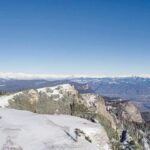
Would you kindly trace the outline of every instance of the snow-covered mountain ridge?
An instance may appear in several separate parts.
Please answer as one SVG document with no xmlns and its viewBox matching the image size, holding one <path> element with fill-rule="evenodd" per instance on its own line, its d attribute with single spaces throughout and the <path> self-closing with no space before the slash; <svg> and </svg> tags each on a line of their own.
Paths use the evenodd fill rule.
<svg viewBox="0 0 150 150">
<path fill-rule="evenodd" d="M 69 84 L 64 84 L 62 85 L 57 85 L 59 86 L 41 88 L 36 90 L 35 89 L 27 90 L 29 91 L 20 92 L 6 96 L 1 96 L 0 99 L 0 106 L 4 108 L 7 107 L 18 109 L 29 110 L 33 112 L 41 113 L 56 114 L 70 114 L 72 113 L 71 106 L 74 104 L 81 104 L 86 107 L 87 107 L 87 109 L 91 110 L 95 113 L 99 113 L 104 114 L 107 119 L 111 121 L 111 124 L 114 129 L 116 128 L 115 124 L 112 117 L 109 114 L 106 110 L 106 107 L 103 98 L 95 94 L 80 94 L 74 87 Z"/>
</svg>

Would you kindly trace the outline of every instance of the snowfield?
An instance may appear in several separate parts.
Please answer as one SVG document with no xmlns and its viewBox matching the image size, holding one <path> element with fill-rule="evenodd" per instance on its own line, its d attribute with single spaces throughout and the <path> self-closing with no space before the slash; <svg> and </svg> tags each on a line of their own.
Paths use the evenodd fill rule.
<svg viewBox="0 0 150 150">
<path fill-rule="evenodd" d="M 26 111 L 17 110 L 4 108 L 0 108 L 0 149 L 5 150 L 11 149 L 20 150 L 70 150 L 74 149 L 79 150 L 109 150 L 110 148 L 109 144 L 109 140 L 105 131 L 100 124 L 93 123 L 87 120 L 72 116 L 62 115 L 44 115 L 36 114 Z M 82 133 L 76 134 L 75 130 L 81 131 Z"/>
</svg>

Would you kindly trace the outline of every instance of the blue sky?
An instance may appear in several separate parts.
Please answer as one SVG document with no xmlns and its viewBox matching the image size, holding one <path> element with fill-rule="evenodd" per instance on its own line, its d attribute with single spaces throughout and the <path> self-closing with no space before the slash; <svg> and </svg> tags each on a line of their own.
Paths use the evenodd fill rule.
<svg viewBox="0 0 150 150">
<path fill-rule="evenodd" d="M 87 74 L 118 75 L 130 74 L 134 75 L 139 74 L 150 74 L 150 0 L 70 0 L 1 0 L 0 3 L 0 72 L 15 72 L 38 73 L 69 74 Z"/>
</svg>

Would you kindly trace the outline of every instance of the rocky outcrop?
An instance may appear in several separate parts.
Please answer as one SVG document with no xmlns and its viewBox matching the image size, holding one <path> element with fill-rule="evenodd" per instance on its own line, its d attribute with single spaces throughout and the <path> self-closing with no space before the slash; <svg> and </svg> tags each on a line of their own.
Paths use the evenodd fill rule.
<svg viewBox="0 0 150 150">
<path fill-rule="evenodd" d="M 27 94 L 29 95 L 31 104 L 37 103 L 39 99 L 39 96 L 37 91 L 32 89 L 30 90 L 29 90 Z"/>
<path fill-rule="evenodd" d="M 119 146 L 120 150 L 123 146 L 124 149 L 129 147 L 129 148 L 134 150 L 135 149 L 145 150 L 150 149 L 145 147 L 150 147 L 149 138 L 149 126 L 143 119 L 139 110 L 138 109 L 132 102 L 124 100 L 118 99 L 114 100 L 116 99 L 110 101 L 105 99 L 105 101 L 107 108 L 108 108 L 111 115 L 111 116 L 115 116 L 115 121 L 117 125 L 119 133 L 118 131 L 118 133 L 121 137 L 120 142 L 121 140 L 121 144 Z M 129 138 L 125 138 L 127 140 L 123 140 L 124 138 L 125 137 L 123 133 L 126 133 L 123 131 L 126 131 Z"/>
<path fill-rule="evenodd" d="M 94 113 L 101 114 L 107 119 L 110 121 L 111 125 L 112 128 L 116 130 L 116 128 L 117 128 L 113 118 L 107 110 L 104 100 L 102 97 L 95 94 L 82 94 L 83 100 L 84 105 L 90 110 L 94 112 Z"/>
<path fill-rule="evenodd" d="M 131 102 L 123 102 L 125 103 L 120 103 L 120 105 L 121 117 L 125 120 L 130 121 L 128 122 L 143 123 L 143 120 L 140 112 L 136 106 Z"/>
<path fill-rule="evenodd" d="M 77 102 L 79 98 L 78 97 L 78 93 L 74 88 L 73 86 L 66 84 L 67 85 L 62 85 L 49 88 L 49 87 L 36 90 L 30 89 L 32 90 L 25 91 L 15 95 L 14 97 L 9 100 L 9 105 L 6 107 L 12 108 L 24 110 L 28 110 L 34 112 L 44 114 L 71 114 L 71 111 L 70 106 L 73 102 Z"/>
</svg>

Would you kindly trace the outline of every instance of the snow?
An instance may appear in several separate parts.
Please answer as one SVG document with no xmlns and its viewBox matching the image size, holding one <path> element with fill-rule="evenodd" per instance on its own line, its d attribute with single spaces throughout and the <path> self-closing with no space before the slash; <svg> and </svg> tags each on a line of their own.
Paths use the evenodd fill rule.
<svg viewBox="0 0 150 150">
<path fill-rule="evenodd" d="M 36 114 L 26 111 L 17 110 L 4 108 L 0 108 L 0 149 L 12 148 L 14 147 L 18 150 L 24 149 L 25 150 L 51 150 L 49 149 L 56 150 L 68 150 L 72 149 L 81 150 L 110 150 L 109 142 L 108 138 L 104 129 L 100 124 L 93 123 L 87 120 L 76 117 L 64 115 L 42 115 Z M 88 142 L 86 139 L 81 136 L 76 141 L 75 128 L 82 130 L 87 136 L 89 136 L 93 143 Z"/>
<path fill-rule="evenodd" d="M 69 84 L 62 84 L 60 85 L 54 86 L 52 87 L 46 87 L 38 89 L 38 91 L 41 91 L 46 92 L 46 89 L 48 88 L 52 90 L 58 90 L 56 91 L 60 90 L 58 88 L 68 91 L 72 90 L 73 87 Z"/>
<path fill-rule="evenodd" d="M 54 96 L 58 95 L 57 96 L 59 97 L 53 98 L 53 100 L 57 101 L 64 97 L 64 93 L 69 92 L 71 92 L 73 95 L 76 91 L 73 86 L 72 86 L 69 84 L 61 84 L 63 85 L 58 85 L 53 87 L 49 87 L 43 88 L 38 89 L 38 92 L 42 92 L 46 93 L 49 97 Z"/>
<path fill-rule="evenodd" d="M 9 100 L 13 99 L 13 97 L 22 93 L 23 92 L 19 92 L 14 94 L 8 95 L 0 96 L 0 107 L 2 107 L 3 108 L 8 106 L 9 104 Z"/>
<path fill-rule="evenodd" d="M 11 99 L 15 96 L 13 95 L 6 96 L 8 95 L 4 96 L 0 96 L 0 107 L 5 107 L 9 105 L 8 103 L 9 99 Z"/>
</svg>

